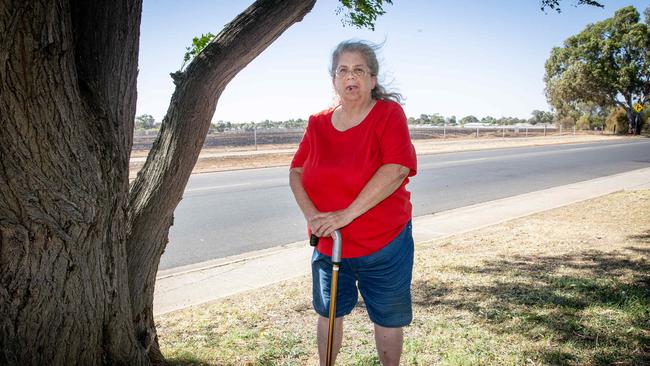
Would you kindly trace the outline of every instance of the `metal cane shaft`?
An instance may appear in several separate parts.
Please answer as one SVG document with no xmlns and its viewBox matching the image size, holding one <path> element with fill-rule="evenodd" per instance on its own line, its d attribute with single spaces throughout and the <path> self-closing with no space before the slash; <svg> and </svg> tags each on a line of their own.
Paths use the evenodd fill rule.
<svg viewBox="0 0 650 366">
<path fill-rule="evenodd" d="M 332 366 L 332 356 L 334 337 L 334 330 L 336 315 L 337 290 L 338 284 L 339 264 L 333 264 L 332 273 L 332 278 L 330 296 L 329 326 L 328 332 L 327 349 L 326 366 Z"/>
</svg>

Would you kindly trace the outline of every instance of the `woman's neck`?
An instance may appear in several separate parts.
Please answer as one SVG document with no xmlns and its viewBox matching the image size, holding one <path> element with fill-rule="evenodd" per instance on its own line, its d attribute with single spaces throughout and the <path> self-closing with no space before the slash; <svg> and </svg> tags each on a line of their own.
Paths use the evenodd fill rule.
<svg viewBox="0 0 650 366">
<path fill-rule="evenodd" d="M 366 115 L 375 103 L 375 99 L 369 98 L 364 100 L 356 102 L 341 102 L 340 107 L 340 111 L 343 116 L 347 119 L 355 120 L 360 116 L 362 117 Z"/>
<path fill-rule="evenodd" d="M 370 111 L 376 102 L 374 99 L 370 99 L 362 103 L 343 103 L 335 110 L 332 118 L 332 122 L 335 128 L 341 131 L 344 131 L 357 125 L 370 113 Z"/>
</svg>

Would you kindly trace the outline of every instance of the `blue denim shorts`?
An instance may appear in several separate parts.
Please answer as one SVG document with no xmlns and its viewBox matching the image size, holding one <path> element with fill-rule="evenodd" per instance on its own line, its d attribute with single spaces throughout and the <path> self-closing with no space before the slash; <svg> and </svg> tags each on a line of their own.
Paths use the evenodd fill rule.
<svg viewBox="0 0 650 366">
<path fill-rule="evenodd" d="M 370 320 L 374 323 L 384 327 L 400 327 L 408 325 L 412 320 L 411 285 L 414 251 L 414 245 L 412 235 L 412 225 L 410 220 L 397 237 L 379 251 L 363 257 L 342 259 L 339 271 L 336 317 L 344 316 L 350 313 L 358 302 L 358 292 L 362 295 Z M 329 317 L 330 290 L 332 268 L 331 257 L 322 254 L 315 250 L 312 257 L 313 301 L 313 307 L 318 314 L 324 317 Z"/>
</svg>

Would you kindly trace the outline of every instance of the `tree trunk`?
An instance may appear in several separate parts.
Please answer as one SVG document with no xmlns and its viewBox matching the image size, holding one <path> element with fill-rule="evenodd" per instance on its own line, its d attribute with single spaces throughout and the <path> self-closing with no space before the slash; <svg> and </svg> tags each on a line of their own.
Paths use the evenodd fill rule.
<svg viewBox="0 0 650 366">
<path fill-rule="evenodd" d="M 167 244 L 169 229 L 173 222 L 173 212 L 179 202 L 202 147 L 220 95 L 230 80 L 289 27 L 303 18 L 315 4 L 315 0 L 264 0 L 257 1 L 225 27 L 197 58 L 190 63 L 185 71 L 172 74 L 176 85 L 167 113 L 162 122 L 161 130 L 144 166 L 133 183 L 129 201 L 131 226 L 127 243 L 129 266 L 129 284 L 135 325 L 140 338 L 152 340 L 150 355 L 157 360 L 160 356 L 153 318 L 153 298 L 155 278 L 161 256 Z"/>
<path fill-rule="evenodd" d="M 32 0 L 0 0 L 0 365 L 142 365 L 165 362 L 158 349 L 152 315 L 153 291 L 159 260 L 165 246 L 173 212 L 180 199 L 203 142 L 219 96 L 229 81 L 287 28 L 308 13 L 316 0 L 258 1 L 226 28 L 185 71 L 174 75 L 177 86 L 160 135 L 144 167 L 129 191 L 128 167 L 135 110 L 141 0 Z"/>
<path fill-rule="evenodd" d="M 625 110 L 628 121 L 628 134 L 640 135 L 641 131 L 642 123 L 640 123 L 640 112 L 636 112 L 633 108 L 634 105 L 632 101 L 632 94 L 626 95 L 626 99 L 627 105 L 622 104 Z"/>
<path fill-rule="evenodd" d="M 635 133 L 636 129 L 635 113 L 632 108 L 630 103 L 630 106 L 625 106 L 625 108 L 628 124 L 628 134 L 633 133 Z"/>
<path fill-rule="evenodd" d="M 146 364 L 146 354 L 134 337 L 126 274 L 127 267 L 125 242 L 127 230 L 128 167 L 135 102 L 139 29 L 141 2 L 116 3 L 112 0 L 75 3 L 64 1 L 1 1 L 0 107 L 2 127 L 0 131 L 0 340 L 0 364 L 19 365 L 53 365 Z"/>
</svg>

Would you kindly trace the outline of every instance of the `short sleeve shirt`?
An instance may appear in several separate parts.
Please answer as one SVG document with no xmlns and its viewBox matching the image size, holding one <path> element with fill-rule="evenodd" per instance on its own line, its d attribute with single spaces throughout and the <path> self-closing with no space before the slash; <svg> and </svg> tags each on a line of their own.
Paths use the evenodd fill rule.
<svg viewBox="0 0 650 366">
<path fill-rule="evenodd" d="M 406 118 L 402 107 L 396 102 L 378 100 L 366 117 L 357 125 L 345 131 L 338 131 L 331 122 L 334 109 L 330 109 L 311 116 L 305 133 L 291 164 L 291 168 L 303 167 L 301 178 L 304 189 L 316 207 L 321 212 L 329 212 L 344 209 L 350 205 L 381 166 L 387 164 L 397 164 L 410 168 L 409 177 L 416 175 L 416 154 L 410 139 Z M 388 197 L 341 229 L 342 241 L 342 257 L 349 258 L 364 256 L 378 251 L 395 238 L 411 218 L 412 210 L 409 193 L 406 188 L 410 178 L 406 178 L 399 187 Z M 331 255 L 332 245 L 332 238 L 320 238 L 318 249 L 322 254 Z"/>
</svg>

